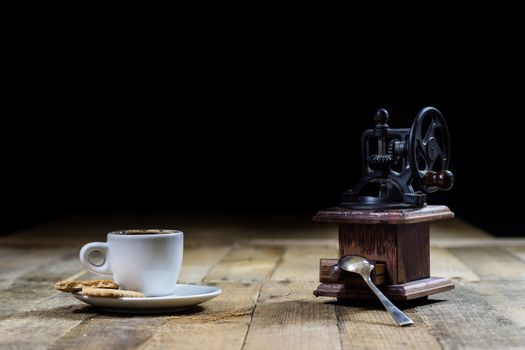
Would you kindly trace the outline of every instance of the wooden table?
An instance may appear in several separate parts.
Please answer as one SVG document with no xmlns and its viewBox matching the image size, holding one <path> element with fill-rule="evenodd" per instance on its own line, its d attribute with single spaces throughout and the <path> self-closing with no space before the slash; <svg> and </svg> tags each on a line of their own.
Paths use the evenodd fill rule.
<svg viewBox="0 0 525 350">
<path fill-rule="evenodd" d="M 436 224 L 431 229 L 431 275 L 452 278 L 456 283 L 456 290 L 431 296 L 428 302 L 408 306 L 403 309 L 415 322 L 415 326 L 403 328 L 395 326 L 387 313 L 377 304 L 338 305 L 328 298 L 316 298 L 311 294 L 318 284 L 318 258 L 337 256 L 337 231 L 335 225 L 310 223 L 307 216 L 288 219 L 263 218 L 163 215 L 135 217 L 74 217 L 50 222 L 0 238 L 0 348 L 15 349 L 107 349 L 130 348 L 152 349 L 185 348 L 212 349 L 366 349 L 525 348 L 525 239 L 497 239 L 457 219 Z M 217 285 L 224 291 L 221 296 L 182 314 L 133 316 L 103 313 L 53 289 L 54 282 L 61 279 L 94 277 L 84 271 L 78 260 L 78 249 L 87 241 L 104 240 L 106 231 L 119 227 L 178 227 L 185 231 L 185 253 L 181 282 Z"/>
</svg>

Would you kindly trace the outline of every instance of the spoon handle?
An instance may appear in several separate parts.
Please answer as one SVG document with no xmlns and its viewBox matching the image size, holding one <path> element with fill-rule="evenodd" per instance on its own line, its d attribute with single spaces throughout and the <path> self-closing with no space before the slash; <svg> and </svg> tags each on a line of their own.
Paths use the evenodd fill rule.
<svg viewBox="0 0 525 350">
<path fill-rule="evenodd" d="M 363 275 L 362 276 L 370 288 L 376 295 L 384 306 L 388 312 L 399 326 L 405 326 L 412 325 L 413 321 L 405 314 L 400 310 L 388 299 L 386 297 L 374 284 L 369 277 L 371 276 Z"/>
</svg>

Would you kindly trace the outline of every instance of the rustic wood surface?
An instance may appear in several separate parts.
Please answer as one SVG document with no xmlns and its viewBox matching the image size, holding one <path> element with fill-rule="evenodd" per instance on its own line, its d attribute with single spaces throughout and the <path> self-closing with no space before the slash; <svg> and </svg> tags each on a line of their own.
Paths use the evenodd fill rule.
<svg viewBox="0 0 525 350">
<path fill-rule="evenodd" d="M 57 220 L 0 237 L 0 349 L 248 349 L 516 349 L 525 347 L 525 239 L 498 239 L 457 219 L 431 224 L 431 275 L 452 279 L 456 284 L 456 290 L 431 296 L 427 302 L 401 304 L 402 309 L 415 321 L 414 326 L 399 328 L 377 302 L 362 302 L 340 305 L 330 298 L 315 298 L 312 293 L 319 283 L 319 258 L 337 257 L 337 225 L 313 223 L 306 217 L 272 217 L 172 215 L 147 216 L 75 217 Z M 156 227 L 173 227 L 185 230 L 185 255 L 180 282 L 216 285 L 224 291 L 221 296 L 182 313 L 155 315 L 121 315 L 102 312 L 77 300 L 68 294 L 55 291 L 52 285 L 58 280 L 69 278 L 95 278 L 84 270 L 78 260 L 78 249 L 86 242 L 105 239 L 105 232 L 125 227 L 133 228 Z"/>
</svg>

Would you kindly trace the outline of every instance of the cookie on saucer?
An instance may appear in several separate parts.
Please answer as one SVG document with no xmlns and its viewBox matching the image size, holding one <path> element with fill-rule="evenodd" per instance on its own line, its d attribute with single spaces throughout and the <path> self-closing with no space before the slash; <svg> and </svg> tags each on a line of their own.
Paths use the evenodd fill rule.
<svg viewBox="0 0 525 350">
<path fill-rule="evenodd" d="M 83 287 L 80 294 L 88 296 L 97 297 L 108 297 L 115 298 L 124 297 L 143 298 L 144 294 L 140 292 L 135 291 L 123 290 L 107 289 L 101 288 Z"/>
<path fill-rule="evenodd" d="M 76 292 L 81 291 L 83 287 L 87 287 L 107 289 L 118 289 L 120 285 L 110 280 L 64 280 L 56 283 L 55 288 L 60 291 L 67 292 Z"/>
</svg>

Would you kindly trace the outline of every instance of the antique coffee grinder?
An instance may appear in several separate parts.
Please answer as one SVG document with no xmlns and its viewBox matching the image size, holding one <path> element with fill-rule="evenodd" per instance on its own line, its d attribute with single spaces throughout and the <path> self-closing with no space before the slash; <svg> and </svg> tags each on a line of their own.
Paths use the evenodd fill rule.
<svg viewBox="0 0 525 350">
<path fill-rule="evenodd" d="M 389 117 L 386 110 L 379 109 L 374 118 L 375 128 L 364 131 L 361 138 L 362 156 L 362 176 L 354 188 L 343 194 L 343 200 L 339 207 L 322 210 L 315 215 L 314 221 L 335 223 L 339 224 L 339 259 L 320 259 L 320 286 L 313 292 L 317 296 L 337 297 L 339 301 L 375 298 L 360 276 L 341 270 L 338 263 L 344 256 L 353 255 L 362 256 L 374 262 L 376 267 L 372 272 L 372 280 L 390 300 L 411 300 L 446 291 L 454 288 L 453 283 L 446 278 L 430 277 L 429 222 L 455 217 L 448 207 L 441 205 L 426 205 L 426 195 L 441 190 L 450 190 L 454 183 L 454 175 L 448 170 L 450 155 L 450 141 L 446 120 L 436 108 L 426 107 L 418 113 L 410 128 L 394 129 L 388 126 Z"/>
</svg>

